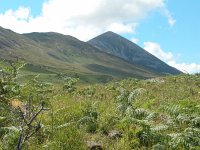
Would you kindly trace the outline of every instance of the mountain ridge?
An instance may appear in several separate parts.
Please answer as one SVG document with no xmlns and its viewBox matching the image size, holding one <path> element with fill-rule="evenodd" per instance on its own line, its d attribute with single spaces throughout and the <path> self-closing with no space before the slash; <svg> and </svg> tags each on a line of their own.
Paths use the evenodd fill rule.
<svg viewBox="0 0 200 150">
<path fill-rule="evenodd" d="M 167 74 L 178 74 L 183 73 L 177 69 L 170 66 L 159 59 L 142 48 L 136 44 L 115 33 L 111 31 L 108 31 L 88 41 L 88 43 L 102 51 L 112 54 L 116 56 L 124 59 L 133 64 L 136 64 L 140 66 L 144 67 L 149 70 L 151 70 L 158 73 Z"/>
<path fill-rule="evenodd" d="M 14 32 L 0 27 L 0 48 L 1 58 L 7 60 L 11 59 L 15 56 L 23 59 L 29 63 L 29 70 L 32 67 L 46 68 L 52 70 L 56 73 L 62 71 L 60 72 L 71 73 L 76 74 L 77 73 L 81 75 L 90 77 L 93 76 L 96 78 L 104 77 L 109 78 L 125 78 L 129 77 L 144 78 L 149 78 L 158 76 L 158 74 L 133 64 L 131 64 L 127 61 L 121 58 L 105 52 L 101 51 L 93 46 L 86 42 L 81 41 L 76 38 L 71 36 L 53 32 L 49 32 L 45 33 L 41 32 L 40 33 L 36 32 L 32 33 L 20 34 Z M 6 41 L 10 41 L 9 42 L 5 44 Z M 10 56 L 10 52 L 13 54 Z"/>
</svg>

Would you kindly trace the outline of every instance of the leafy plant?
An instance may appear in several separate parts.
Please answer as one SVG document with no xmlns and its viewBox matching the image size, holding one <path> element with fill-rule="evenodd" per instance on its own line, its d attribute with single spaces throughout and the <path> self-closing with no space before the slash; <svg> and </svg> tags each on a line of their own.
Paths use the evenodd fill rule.
<svg viewBox="0 0 200 150">
<path fill-rule="evenodd" d="M 64 77 L 64 83 L 63 90 L 68 92 L 72 92 L 76 89 L 74 85 L 78 82 L 79 79 L 77 78 L 68 77 Z"/>
<path fill-rule="evenodd" d="M 17 80 L 17 77 L 19 69 L 24 66 L 24 63 L 13 62 L 9 62 L 10 66 L 4 67 L 1 72 L 0 89 L 1 99 L 0 103 L 3 104 L 3 108 L 0 112 L 7 112 L 4 117 L 1 117 L 1 121 L 0 124 L 2 124 L 2 122 L 6 117 L 8 121 L 4 126 L 5 127 L 0 126 L 0 131 L 4 132 L 3 133 L 2 135 L 4 140 L 3 141 L 3 142 L 8 149 L 12 147 L 12 148 L 16 147 L 17 150 L 21 150 L 23 146 L 31 137 L 38 132 L 41 127 L 41 123 L 37 119 L 43 110 L 47 110 L 44 107 L 44 102 L 41 103 L 41 107 L 37 110 L 37 106 L 36 105 L 40 102 L 36 101 L 34 106 L 33 101 L 33 97 L 37 97 L 37 100 L 40 96 L 38 95 L 42 93 L 40 100 L 44 99 L 46 95 L 45 94 L 46 90 L 42 89 L 43 85 L 35 84 L 26 84 L 22 86 Z M 28 90 L 30 91 L 28 93 L 25 89 L 25 85 Z M 25 100 L 23 101 L 19 100 L 19 98 Z M 8 125 L 12 124 L 12 126 Z"/>
<path fill-rule="evenodd" d="M 95 103 L 88 103 L 86 107 L 83 111 L 83 116 L 78 122 L 79 127 L 81 125 L 85 125 L 87 126 L 86 129 L 87 132 L 92 132 L 92 133 L 96 131 L 98 127 L 97 121 L 99 114 L 95 105 L 97 104 Z"/>
</svg>

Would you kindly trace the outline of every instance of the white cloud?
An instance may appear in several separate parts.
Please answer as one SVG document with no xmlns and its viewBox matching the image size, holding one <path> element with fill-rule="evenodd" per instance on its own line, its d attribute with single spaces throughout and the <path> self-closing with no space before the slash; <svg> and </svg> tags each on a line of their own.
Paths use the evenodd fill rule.
<svg viewBox="0 0 200 150">
<path fill-rule="evenodd" d="M 6 11 L 2 16 L 2 14 L 0 15 L 3 19 L 3 17 L 13 18 L 19 20 L 28 19 L 29 15 L 30 12 L 28 8 L 23 7 L 19 7 L 16 11 L 14 11 L 10 9 Z"/>
<path fill-rule="evenodd" d="M 139 40 L 138 38 L 131 38 L 131 41 L 136 44 L 140 41 Z"/>
<path fill-rule="evenodd" d="M 12 10 L 9 10 L 2 14 L 0 14 L 0 26 L 11 29 L 19 33 L 34 32 L 43 32 L 52 31 L 71 35 L 83 40 L 87 40 L 105 31 L 110 30 L 119 33 L 134 33 L 137 26 L 141 19 L 145 18 L 151 11 L 162 10 L 167 13 L 165 15 L 169 20 L 170 24 L 174 24 L 174 19 L 169 15 L 169 11 L 166 9 L 165 5 L 164 0 L 100 0 L 49 0 L 44 2 L 41 15 L 33 18 L 31 16 L 29 8 L 19 7 L 16 11 Z"/>
<path fill-rule="evenodd" d="M 150 42 L 144 42 L 144 49 L 148 51 L 150 53 L 162 60 L 167 63 L 168 62 L 173 60 L 174 58 L 173 54 L 170 52 L 165 52 L 163 51 L 158 43 Z"/>
<path fill-rule="evenodd" d="M 118 33 L 132 33 L 136 32 L 134 31 L 137 25 L 136 23 L 134 24 L 125 24 L 127 25 L 120 23 L 112 23 L 107 29 L 107 31 L 112 31 Z"/>
<path fill-rule="evenodd" d="M 161 49 L 160 45 L 158 43 L 150 42 L 144 42 L 144 49 L 158 58 L 165 62 L 171 66 L 172 66 L 186 73 L 195 73 L 200 72 L 200 64 L 192 63 L 191 64 L 187 63 L 177 63 L 176 58 L 171 52 L 165 52 L 165 51 Z"/>
<path fill-rule="evenodd" d="M 170 10 L 164 9 L 163 10 L 164 15 L 168 18 L 168 23 L 172 28 L 176 22 L 176 20 L 174 19 L 169 11 Z"/>
<path fill-rule="evenodd" d="M 23 7 L 19 7 L 17 11 L 13 12 L 16 17 L 16 18 L 21 19 L 28 19 L 28 18 L 30 14 L 29 15 L 30 11 L 28 8 Z"/>
<path fill-rule="evenodd" d="M 168 22 L 171 27 L 175 25 L 174 24 L 176 23 L 176 20 L 170 16 L 168 18 Z"/>
<path fill-rule="evenodd" d="M 190 74 L 196 73 L 200 73 L 200 64 L 192 63 L 191 64 L 187 63 L 177 63 L 174 61 L 170 61 L 172 62 L 168 62 L 168 64 L 176 68 L 178 68 L 182 71 L 186 73 L 192 73 Z"/>
</svg>

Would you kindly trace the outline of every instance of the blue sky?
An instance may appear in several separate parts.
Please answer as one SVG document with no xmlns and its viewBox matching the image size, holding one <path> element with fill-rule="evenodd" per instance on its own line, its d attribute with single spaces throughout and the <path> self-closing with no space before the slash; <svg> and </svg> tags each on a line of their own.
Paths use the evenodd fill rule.
<svg viewBox="0 0 200 150">
<path fill-rule="evenodd" d="M 0 0 L 0 26 L 10 29 L 18 33 L 35 32 L 44 32 L 53 31 L 74 36 L 84 41 L 86 41 L 106 31 L 111 30 L 131 40 L 170 65 L 171 65 L 183 71 L 190 72 L 188 73 L 200 72 L 200 44 L 198 43 L 200 40 L 200 21 L 199 16 L 200 12 L 200 0 L 195 0 L 191 1 L 187 0 L 120 0 L 72 0 L 10 0 Z"/>
<path fill-rule="evenodd" d="M 164 50 L 168 50 L 181 55 L 180 61 L 184 61 L 192 63 L 193 62 L 200 63 L 200 43 L 199 45 L 200 37 L 200 21 L 199 17 L 200 11 L 200 1 L 196 0 L 191 1 L 187 0 L 169 0 L 167 3 L 167 7 L 173 16 L 176 20 L 176 22 L 173 27 L 169 27 L 166 22 L 166 20 L 162 15 L 158 13 L 154 13 L 148 16 L 147 19 L 143 20 L 137 30 L 136 37 L 143 40 L 144 41 L 152 41 L 160 43 L 160 44 Z"/>
<path fill-rule="evenodd" d="M 19 9 L 17 8 L 21 6 L 25 7 L 29 7 L 31 10 L 31 12 L 32 16 L 36 16 L 40 14 L 41 14 L 42 6 L 42 5 L 44 1 L 45 0 L 0 0 L 0 13 L 4 13 L 6 11 L 10 9 L 14 10 Z"/>
</svg>

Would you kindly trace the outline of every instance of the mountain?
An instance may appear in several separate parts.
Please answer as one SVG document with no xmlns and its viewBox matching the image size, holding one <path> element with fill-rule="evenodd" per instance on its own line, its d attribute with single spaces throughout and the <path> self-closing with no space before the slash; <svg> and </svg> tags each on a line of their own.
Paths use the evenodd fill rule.
<svg viewBox="0 0 200 150">
<path fill-rule="evenodd" d="M 130 77 L 145 78 L 149 78 L 153 77 L 158 76 L 158 74 L 137 65 L 132 64 L 127 61 L 123 59 L 107 53 L 102 51 L 98 49 L 86 42 L 81 41 L 71 36 L 61 34 L 52 32 L 44 33 L 37 33 L 19 34 L 7 29 L 0 27 L 0 58 L 7 60 L 12 60 L 16 58 L 20 58 L 28 62 L 26 69 L 31 72 L 35 72 L 39 73 L 42 72 L 53 73 L 57 73 L 76 74 L 82 79 L 89 82 L 92 80 L 107 81 L 107 79 L 116 78 L 125 78 Z"/>
<path fill-rule="evenodd" d="M 133 64 L 135 64 L 142 67 L 152 71 L 159 74 L 178 74 L 182 73 L 182 72 L 168 65 L 145 50 L 134 43 L 124 38 L 117 34 L 110 31 L 107 32 L 94 38 L 89 41 L 88 42 L 88 43 L 102 51 L 113 55 L 121 58 Z"/>
</svg>

